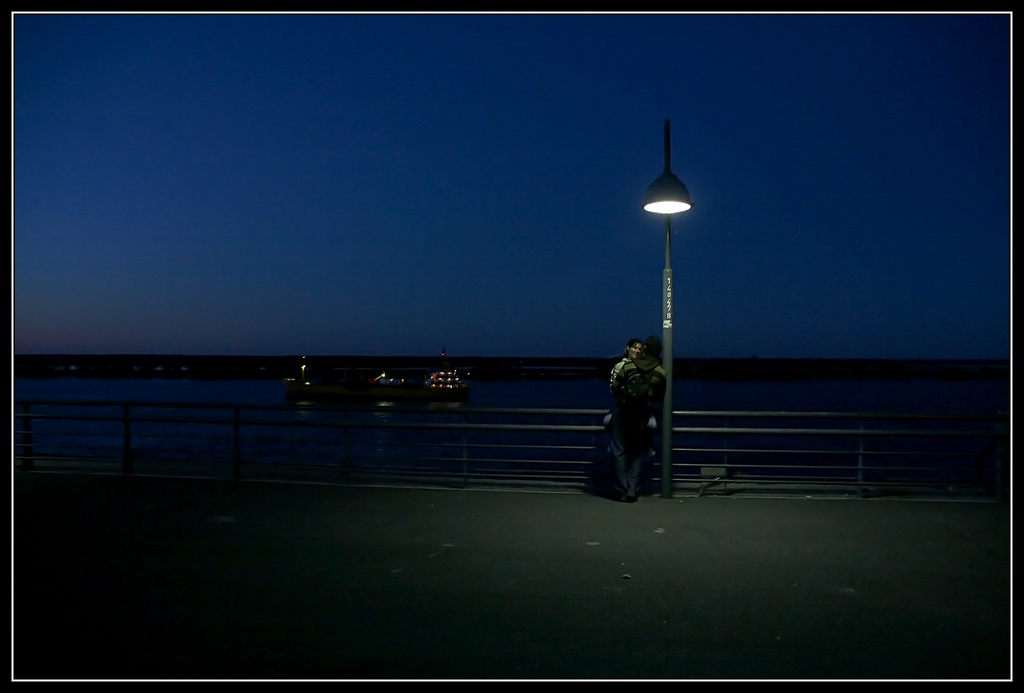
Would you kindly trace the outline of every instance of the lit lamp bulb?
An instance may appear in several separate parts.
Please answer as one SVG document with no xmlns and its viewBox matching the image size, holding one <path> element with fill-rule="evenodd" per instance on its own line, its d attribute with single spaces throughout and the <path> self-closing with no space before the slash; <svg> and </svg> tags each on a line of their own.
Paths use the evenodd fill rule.
<svg viewBox="0 0 1024 693">
<path fill-rule="evenodd" d="M 684 183 L 667 168 L 649 187 L 645 199 L 643 208 L 647 211 L 662 214 L 672 214 L 689 210 L 691 206 L 689 193 Z"/>
</svg>

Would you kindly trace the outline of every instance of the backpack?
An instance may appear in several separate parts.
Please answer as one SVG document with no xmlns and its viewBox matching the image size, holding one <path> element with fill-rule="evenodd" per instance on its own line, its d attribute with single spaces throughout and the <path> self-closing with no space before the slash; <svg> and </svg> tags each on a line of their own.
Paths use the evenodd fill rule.
<svg viewBox="0 0 1024 693">
<path fill-rule="evenodd" d="M 660 365 L 650 371 L 645 371 L 639 368 L 632 362 L 627 362 L 623 367 L 621 372 L 622 386 L 621 392 L 623 401 L 627 406 L 649 404 L 658 397 L 652 386 L 652 374 L 664 368 Z"/>
</svg>

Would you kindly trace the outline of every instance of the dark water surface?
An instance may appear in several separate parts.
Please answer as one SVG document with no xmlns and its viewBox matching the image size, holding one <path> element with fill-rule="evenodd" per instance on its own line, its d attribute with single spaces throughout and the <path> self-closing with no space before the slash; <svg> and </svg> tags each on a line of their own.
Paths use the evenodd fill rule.
<svg viewBox="0 0 1024 693">
<path fill-rule="evenodd" d="M 890 380 L 878 379 L 791 380 L 787 381 L 725 381 L 684 379 L 673 383 L 673 410 L 823 411 L 931 414 L 991 414 L 1010 411 L 1011 391 L 1010 380 L 977 379 L 955 380 L 925 379 Z M 284 385 L 276 380 L 117 379 L 69 377 L 65 378 L 14 378 L 13 399 L 41 399 L 207 403 L 286 404 Z M 605 408 L 611 403 L 606 379 L 583 380 L 474 381 L 467 407 L 514 407 Z"/>
</svg>

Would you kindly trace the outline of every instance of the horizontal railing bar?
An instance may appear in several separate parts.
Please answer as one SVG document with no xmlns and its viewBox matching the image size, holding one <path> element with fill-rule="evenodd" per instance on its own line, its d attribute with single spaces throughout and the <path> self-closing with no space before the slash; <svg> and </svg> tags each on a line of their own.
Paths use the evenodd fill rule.
<svg viewBox="0 0 1024 693">
<path fill-rule="evenodd" d="M 887 436 L 916 437 L 992 437 L 992 431 L 980 431 L 974 430 L 952 431 L 948 430 L 934 431 L 928 431 L 917 429 L 888 430 L 884 429 L 825 429 L 803 428 L 753 428 L 715 427 L 677 427 L 673 426 L 673 433 L 758 435 L 758 434 L 771 435 L 781 434 L 788 435 L 839 436 L 848 437 L 854 437 L 863 436 L 868 437 Z"/>
<path fill-rule="evenodd" d="M 330 429 L 334 428 L 355 427 L 364 429 L 497 430 L 550 432 L 554 431 L 577 432 L 598 432 L 606 430 L 603 425 L 573 425 L 419 422 L 316 422 L 285 420 L 255 420 L 238 421 L 230 419 L 213 419 L 136 416 L 130 416 L 130 420 L 135 423 L 216 425 L 277 426 Z M 775 428 L 754 428 L 719 426 L 673 426 L 672 433 L 760 435 L 784 434 L 788 435 L 859 436 L 914 436 L 937 437 L 991 437 L 992 431 L 965 430 L 877 429 Z M 85 415 L 81 416 L 15 413 L 16 419 L 30 416 L 35 420 L 122 421 L 127 417 L 123 415 Z M 568 410 L 560 410 L 563 414 Z"/>
<path fill-rule="evenodd" d="M 396 405 L 385 408 L 371 405 L 344 405 L 334 406 L 321 404 L 313 406 L 299 404 L 258 404 L 217 402 L 205 403 L 140 400 L 113 401 L 105 400 L 90 400 L 18 399 L 14 405 L 48 406 L 156 408 L 195 409 L 219 409 L 247 411 L 266 410 L 324 412 L 409 413 L 424 413 L 434 415 L 525 414 L 531 415 L 570 414 L 585 416 L 604 416 L 609 408 L 554 408 L 457 406 L 442 409 L 407 405 Z M 994 414 L 928 413 L 919 414 L 883 412 L 833 412 L 730 410 L 673 410 L 673 417 L 792 418 L 823 418 L 945 420 L 986 420 L 1002 417 L 1008 419 L 1008 412 L 998 412 Z"/>
</svg>

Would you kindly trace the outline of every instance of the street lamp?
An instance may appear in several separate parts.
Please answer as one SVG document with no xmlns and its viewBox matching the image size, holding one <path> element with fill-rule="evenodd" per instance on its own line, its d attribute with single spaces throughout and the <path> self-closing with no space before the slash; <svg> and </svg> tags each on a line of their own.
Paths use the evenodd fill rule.
<svg viewBox="0 0 1024 693">
<path fill-rule="evenodd" d="M 665 267 L 663 273 L 663 362 L 666 372 L 666 388 L 662 416 L 662 497 L 671 499 L 673 490 L 672 479 L 672 435 L 673 427 L 672 408 L 673 364 L 673 288 L 671 262 L 671 228 L 670 219 L 672 214 L 689 210 L 692 206 L 688 190 L 679 178 L 672 173 L 670 166 L 670 124 L 667 119 L 664 124 L 664 153 L 665 167 L 663 172 L 648 188 L 644 203 L 644 210 L 665 215 Z"/>
</svg>

